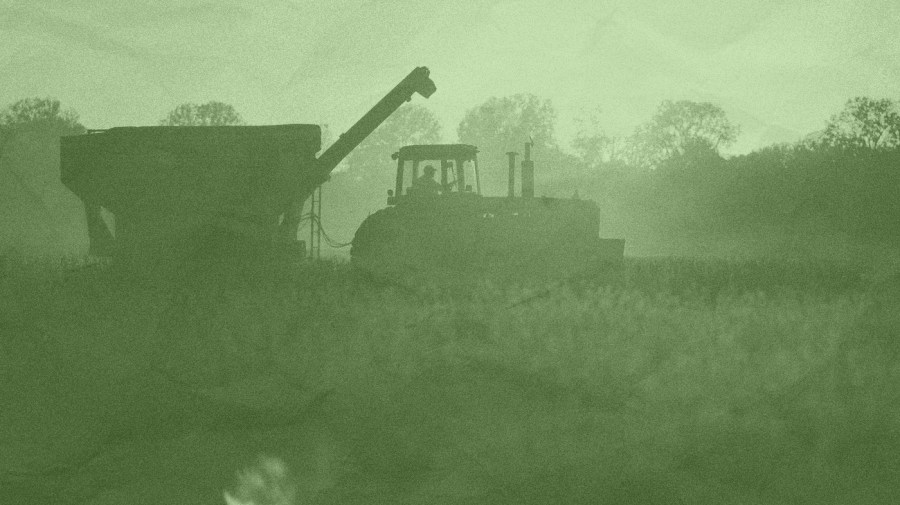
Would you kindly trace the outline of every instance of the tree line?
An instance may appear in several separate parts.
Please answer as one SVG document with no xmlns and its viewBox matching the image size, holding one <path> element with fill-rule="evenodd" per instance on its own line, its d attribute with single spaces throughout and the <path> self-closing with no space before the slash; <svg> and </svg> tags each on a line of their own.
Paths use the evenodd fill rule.
<svg viewBox="0 0 900 505">
<path fill-rule="evenodd" d="M 551 196 L 578 196 L 597 200 L 611 220 L 604 224 L 625 236 L 643 233 L 661 237 L 667 234 L 760 232 L 775 229 L 785 233 L 813 231 L 846 235 L 854 239 L 899 241 L 891 229 L 900 217 L 900 108 L 896 99 L 853 97 L 826 121 L 822 130 L 796 143 L 767 146 L 744 155 L 724 158 L 720 150 L 735 143 L 741 128 L 730 121 L 721 107 L 711 103 L 682 100 L 661 102 L 653 116 L 625 136 L 609 136 L 600 126 L 601 111 L 590 111 L 577 120 L 578 131 L 570 145 L 562 146 L 556 135 L 557 114 L 551 101 L 529 93 L 492 98 L 466 111 L 456 130 L 456 141 L 479 146 L 485 194 L 505 194 L 507 151 L 520 151 L 525 140 L 533 142 L 539 190 Z M 34 207 L 40 201 L 44 217 L 50 218 L 48 197 L 61 196 L 47 188 L 59 179 L 53 155 L 58 159 L 58 136 L 85 132 L 77 113 L 51 98 L 27 98 L 0 109 L 0 181 L 6 192 L 24 192 Z M 403 145 L 436 143 L 444 139 L 442 122 L 425 105 L 405 104 L 353 151 L 329 184 L 340 197 L 326 200 L 338 221 L 344 218 L 348 230 L 369 212 L 384 206 L 384 191 L 393 185 L 393 170 L 390 155 Z M 158 121 L 161 126 L 225 126 L 246 124 L 239 113 L 229 104 L 213 101 L 202 104 L 181 103 Z M 323 124 L 323 145 L 327 145 L 332 134 Z"/>
<path fill-rule="evenodd" d="M 489 196 L 505 194 L 507 150 L 521 151 L 522 141 L 533 140 L 539 191 L 549 196 L 590 198 L 600 204 L 604 234 L 629 238 L 637 252 L 671 253 L 673 249 L 656 249 L 649 244 L 686 242 L 675 252 L 696 253 L 695 245 L 704 242 L 731 243 L 729 252 L 803 255 L 829 248 L 845 250 L 881 244 L 900 246 L 900 234 L 895 230 L 900 214 L 900 102 L 890 99 L 853 97 L 825 121 L 823 130 L 795 142 L 766 146 L 740 156 L 724 157 L 721 150 L 734 144 L 740 134 L 740 126 L 730 122 L 722 108 L 709 102 L 663 101 L 651 118 L 636 127 L 630 135 L 615 137 L 602 131 L 597 110 L 583 116 L 572 144 L 566 148 L 556 139 L 556 113 L 550 101 L 528 94 L 491 98 L 466 112 L 456 131 L 458 141 L 479 146 L 482 168 L 482 184 Z M 436 142 L 441 136 L 441 123 L 421 105 L 413 105 L 384 125 L 349 158 L 346 171 L 332 178 L 340 195 L 355 195 L 344 202 L 331 200 L 336 212 L 346 217 L 346 237 L 351 236 L 354 224 L 385 203 L 382 189 L 392 187 L 391 153 L 404 144 Z"/>
<path fill-rule="evenodd" d="M 479 146 L 483 157 L 505 161 L 505 153 L 528 140 L 534 143 L 535 150 L 591 171 L 624 166 L 647 170 L 662 168 L 675 162 L 694 161 L 720 157 L 720 148 L 732 145 L 740 134 L 740 127 L 731 123 L 722 108 L 712 103 L 686 100 L 663 101 L 652 118 L 637 127 L 630 136 L 617 137 L 606 134 L 599 125 L 599 110 L 577 119 L 578 131 L 568 150 L 559 145 L 555 135 L 557 115 L 551 101 L 531 94 L 517 94 L 504 97 L 493 97 L 466 112 L 456 131 L 459 142 Z M 856 97 L 847 101 L 842 109 L 830 117 L 825 128 L 813 137 L 797 144 L 802 147 L 881 150 L 900 148 L 900 109 L 896 100 Z M 402 145 L 439 142 L 442 136 L 442 125 L 437 117 L 423 105 L 406 105 L 380 126 L 352 155 L 346 166 L 359 177 L 379 168 L 376 164 Z M 14 136 L 29 133 L 54 135 L 75 134 L 86 130 L 73 109 L 63 109 L 59 101 L 51 98 L 26 98 L 13 103 L 0 111 L 0 148 Z M 157 123 L 166 126 L 226 126 L 247 124 L 232 105 L 217 101 L 211 101 L 203 104 L 185 103 L 177 106 Z"/>
</svg>

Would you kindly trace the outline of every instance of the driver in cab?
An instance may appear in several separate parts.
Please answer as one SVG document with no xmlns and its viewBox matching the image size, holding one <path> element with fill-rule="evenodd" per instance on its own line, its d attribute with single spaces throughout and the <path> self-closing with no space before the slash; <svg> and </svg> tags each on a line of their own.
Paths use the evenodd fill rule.
<svg viewBox="0 0 900 505">
<path fill-rule="evenodd" d="M 424 168 L 424 174 L 416 179 L 413 184 L 415 194 L 421 196 L 438 196 L 443 189 L 441 184 L 435 180 L 436 169 L 431 165 L 426 165 Z"/>
</svg>

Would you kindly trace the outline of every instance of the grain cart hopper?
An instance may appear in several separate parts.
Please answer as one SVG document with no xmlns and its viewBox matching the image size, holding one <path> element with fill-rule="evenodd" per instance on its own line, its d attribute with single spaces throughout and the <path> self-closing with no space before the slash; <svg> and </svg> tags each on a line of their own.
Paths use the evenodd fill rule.
<svg viewBox="0 0 900 505">
<path fill-rule="evenodd" d="M 531 159 L 531 144 L 525 144 L 524 159 L 521 163 L 521 191 L 516 195 L 516 153 L 509 153 L 509 187 L 507 196 L 482 196 L 476 146 L 464 144 L 439 145 L 414 145 L 402 147 L 392 157 L 397 161 L 395 187 L 388 191 L 387 207 L 370 215 L 357 230 L 352 243 L 351 256 L 353 264 L 376 276 L 409 285 L 433 282 L 441 284 L 487 280 L 500 284 L 538 285 L 557 280 L 599 275 L 620 263 L 624 253 L 624 240 L 600 238 L 600 217 L 597 203 L 587 200 L 534 197 L 534 165 Z M 423 194 L 416 182 L 430 166 L 433 170 L 435 191 Z"/>
<path fill-rule="evenodd" d="M 269 249 L 297 247 L 296 235 L 302 205 L 316 187 L 327 180 L 331 171 L 368 135 L 416 92 L 427 98 L 436 90 L 426 67 L 417 67 L 320 156 L 320 126 L 298 124 L 263 126 L 183 127 L 120 127 L 61 138 L 61 181 L 84 202 L 92 253 L 113 256 L 115 261 L 131 270 L 150 270 L 207 252 L 209 247 L 230 247 L 235 244 L 208 239 L 213 231 L 243 238 L 242 242 Z"/>
</svg>

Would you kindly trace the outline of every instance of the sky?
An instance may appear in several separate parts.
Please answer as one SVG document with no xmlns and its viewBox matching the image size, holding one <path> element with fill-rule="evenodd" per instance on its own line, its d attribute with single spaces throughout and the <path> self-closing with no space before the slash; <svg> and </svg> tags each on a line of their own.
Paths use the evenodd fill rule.
<svg viewBox="0 0 900 505">
<path fill-rule="evenodd" d="M 527 92 L 551 100 L 558 113 L 557 138 L 566 147 L 577 129 L 575 119 L 594 112 L 607 133 L 623 135 L 650 118 L 662 100 L 690 99 L 718 104 L 743 131 L 730 153 L 746 152 L 772 143 L 793 141 L 820 129 L 847 99 L 860 95 L 900 99 L 900 3 L 895 0 L 715 0 L 557 0 L 456 0 L 309 1 L 305 0 L 0 0 L 0 107 L 26 97 L 55 97 L 77 112 L 87 128 L 156 124 L 179 103 L 217 100 L 232 104 L 249 124 L 327 123 L 335 134 L 345 130 L 416 66 L 428 66 L 438 90 L 428 101 L 417 95 L 414 100 L 435 112 L 444 125 L 444 141 L 456 141 L 456 127 L 466 111 L 493 97 Z"/>
</svg>

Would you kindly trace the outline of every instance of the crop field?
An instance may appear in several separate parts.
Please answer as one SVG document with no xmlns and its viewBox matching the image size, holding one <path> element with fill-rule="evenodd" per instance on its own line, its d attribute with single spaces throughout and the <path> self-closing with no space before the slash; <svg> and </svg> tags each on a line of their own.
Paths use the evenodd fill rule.
<svg viewBox="0 0 900 505">
<path fill-rule="evenodd" d="M 43 504 L 461 504 L 886 504 L 900 496 L 900 282 L 895 268 L 778 259 L 737 261 L 679 258 L 626 258 L 620 270 L 590 279 L 575 279 L 532 292 L 487 285 L 452 289 L 411 289 L 364 279 L 343 262 L 313 262 L 286 271 L 268 266 L 201 265 L 164 284 L 127 278 L 108 266 L 75 260 L 61 264 L 4 257 L 0 267 L 0 503 Z"/>
</svg>

